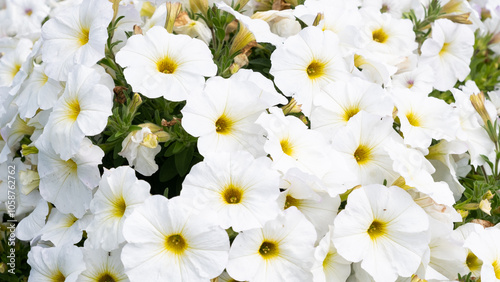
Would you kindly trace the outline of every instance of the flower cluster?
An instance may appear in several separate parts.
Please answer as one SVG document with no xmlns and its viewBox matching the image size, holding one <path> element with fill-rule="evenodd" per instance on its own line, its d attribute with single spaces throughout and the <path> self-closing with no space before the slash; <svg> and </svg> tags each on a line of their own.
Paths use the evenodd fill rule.
<svg viewBox="0 0 500 282">
<path fill-rule="evenodd" d="M 15 234 L 20 248 L 28 249 L 27 265 L 18 265 L 16 275 L 29 281 L 361 281 L 500 281 L 500 125 L 500 2 L 491 0 L 287 0 L 191 1 L 49 0 L 0 0 L 0 212 L 4 221 L 18 221 Z M 15 185 L 2 176 L 8 167 L 15 167 Z M 1 255 L 0 269 L 6 269 L 6 255 Z"/>
</svg>

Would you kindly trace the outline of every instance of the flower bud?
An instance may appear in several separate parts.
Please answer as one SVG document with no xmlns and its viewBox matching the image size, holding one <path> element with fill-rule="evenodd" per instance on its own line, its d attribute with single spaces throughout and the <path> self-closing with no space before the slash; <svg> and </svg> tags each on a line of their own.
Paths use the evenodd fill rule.
<svg viewBox="0 0 500 282">
<path fill-rule="evenodd" d="M 296 100 L 293 97 L 288 104 L 282 107 L 282 108 L 284 115 L 287 115 L 293 113 L 297 113 L 301 112 L 301 105 L 298 105 Z"/>
<path fill-rule="evenodd" d="M 167 15 L 165 24 L 165 28 L 169 33 L 173 33 L 173 29 L 175 24 L 175 21 L 181 10 L 182 6 L 180 2 L 166 2 L 167 10 Z"/>
<path fill-rule="evenodd" d="M 478 112 L 482 119 L 485 125 L 487 125 L 489 120 L 493 126 L 493 124 L 487 111 L 485 105 L 485 97 L 483 92 L 479 92 L 481 93 L 470 95 L 470 100 L 475 110 Z"/>
<path fill-rule="evenodd" d="M 38 153 L 38 149 L 34 146 L 29 146 L 25 144 L 22 145 L 21 153 L 24 157 L 25 156 L 32 154 L 36 154 Z"/>
</svg>

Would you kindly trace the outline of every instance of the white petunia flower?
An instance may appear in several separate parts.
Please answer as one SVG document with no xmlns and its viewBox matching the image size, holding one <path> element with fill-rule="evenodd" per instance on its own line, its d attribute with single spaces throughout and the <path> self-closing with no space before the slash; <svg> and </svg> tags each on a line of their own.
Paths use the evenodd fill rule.
<svg viewBox="0 0 500 282">
<path fill-rule="evenodd" d="M 156 147 L 152 148 L 147 141 L 154 139 L 156 142 L 156 138 L 149 127 L 143 127 L 142 129 L 130 132 L 122 142 L 122 150 L 117 154 L 127 159 L 130 166 L 143 175 L 150 176 L 158 170 L 158 166 L 155 161 L 155 157 L 161 150 L 161 146 L 157 142 Z"/>
<path fill-rule="evenodd" d="M 17 219 L 22 219 L 28 213 L 32 212 L 36 207 L 40 205 L 40 201 L 41 197 L 39 191 L 35 190 L 25 195 L 22 190 L 22 186 L 19 182 L 20 176 L 20 172 L 29 168 L 30 166 L 22 162 L 20 157 L 15 159 L 0 163 L 0 171 L 5 172 L 0 175 L 0 216 L 12 209 L 8 207 L 12 205 L 12 193 L 7 192 L 12 190 L 8 187 L 12 185 L 12 176 L 14 176 L 16 180 L 14 184 L 15 200 L 15 209 L 14 214 Z M 13 165 L 15 168 L 15 175 L 9 175 L 7 171 L 13 169 L 8 167 Z M 8 176 L 11 176 L 10 180 Z"/>
<path fill-rule="evenodd" d="M 470 72 L 469 64 L 473 52 L 474 38 L 474 34 L 467 26 L 455 23 L 446 19 L 439 19 L 434 22 L 432 26 L 432 37 L 427 39 L 423 44 L 421 48 L 421 58 L 420 63 L 429 65 L 433 68 L 436 79 L 433 87 L 441 91 L 451 90 L 458 80 L 463 81 Z"/>
<path fill-rule="evenodd" d="M 72 245 L 64 245 L 60 247 L 44 248 L 38 246 L 32 247 L 28 255 L 28 263 L 31 267 L 30 274 L 28 280 L 30 282 L 50 282 L 57 281 L 76 282 L 79 274 L 85 269 L 85 265 L 81 249 Z"/>
<path fill-rule="evenodd" d="M 0 56 L 0 87 L 4 86 L 9 87 L 13 85 L 13 82 L 18 80 L 18 77 L 22 75 L 22 72 L 20 72 L 21 67 L 28 57 L 34 44 L 29 40 L 23 38 L 17 42 L 15 49 Z"/>
<path fill-rule="evenodd" d="M 264 151 L 270 155 L 273 161 L 273 167 L 284 173 L 291 168 L 296 167 L 306 172 L 321 178 L 327 173 L 330 167 L 330 162 L 325 148 L 327 148 L 327 142 L 321 133 L 308 129 L 306 125 L 299 119 L 293 116 L 285 116 L 281 109 L 274 107 L 269 109 L 270 114 L 264 113 L 259 117 L 256 123 L 261 125 L 267 132 L 267 140 L 264 145 Z"/>
<path fill-rule="evenodd" d="M 52 208 L 49 216 L 45 225 L 38 234 L 41 235 L 41 240 L 48 241 L 52 242 L 55 246 L 61 246 L 67 244 L 75 244 L 81 241 L 83 233 L 83 230 L 90 220 L 89 216 L 86 215 L 80 219 L 76 218 L 73 214 L 66 214 L 62 213 L 58 210 L 56 208 Z"/>
<path fill-rule="evenodd" d="M 26 217 L 22 219 L 16 227 L 16 237 L 21 240 L 28 241 L 34 238 L 39 232 L 45 224 L 46 218 L 49 212 L 49 205 L 44 199 L 40 198 L 39 202 L 31 214 Z"/>
<path fill-rule="evenodd" d="M 133 211 L 137 206 L 144 202 L 149 196 L 150 185 L 145 181 L 136 179 L 134 170 L 126 166 L 120 167 L 105 171 L 99 184 L 99 187 L 90 204 L 90 209 L 94 217 L 87 229 L 88 238 L 87 242 L 95 248 L 101 248 L 107 251 L 115 250 L 125 240 L 123 236 L 123 225 L 125 220 Z"/>
<path fill-rule="evenodd" d="M 107 81 L 112 79 L 108 74 L 102 74 L 95 69 L 79 65 L 69 73 L 68 80 L 63 94 L 59 99 L 54 107 L 41 138 L 50 143 L 55 152 L 60 154 L 62 160 L 67 160 L 78 152 L 81 143 L 85 136 L 91 136 L 96 135 L 102 132 L 108 123 L 108 117 L 112 114 L 113 96 L 108 86 Z"/>
<path fill-rule="evenodd" d="M 479 224 L 470 222 L 460 226 L 452 232 L 452 238 L 461 243 L 464 244 L 471 234 L 479 233 L 484 231 L 484 227 Z M 462 265 L 467 268 L 466 272 L 472 272 L 472 277 L 480 278 L 481 272 L 481 268 L 483 263 L 481 259 L 480 259 L 468 248 L 464 248 L 463 251 L 466 255 L 466 259 L 462 261 Z"/>
<path fill-rule="evenodd" d="M 265 95 L 261 98 L 262 89 L 255 83 L 236 78 L 224 79 L 220 77 L 216 77 L 208 79 L 203 93 L 192 93 L 182 111 L 183 116 L 182 121 L 183 128 L 190 134 L 199 138 L 197 145 L 200 152 L 204 156 L 212 152 L 246 150 L 257 156 L 265 155 L 261 148 L 265 140 L 262 136 L 262 128 L 255 123 L 258 117 L 272 104 L 268 102 Z"/>
<path fill-rule="evenodd" d="M 39 157 L 38 170 L 40 178 L 39 192 L 45 200 L 54 204 L 61 212 L 74 214 L 77 218 L 81 218 L 89 207 L 92 196 L 92 189 L 98 185 L 100 179 L 100 175 L 98 167 L 102 160 L 104 153 L 98 146 L 94 146 L 89 139 L 83 139 L 78 153 L 68 160 L 61 159 L 55 152 L 50 145 L 43 142 L 37 142 L 36 145 L 39 151 Z"/>
<path fill-rule="evenodd" d="M 154 26 L 143 35 L 139 34 L 129 38 L 126 45 L 116 54 L 116 60 L 122 67 L 126 68 L 124 72 L 125 77 L 134 90 L 149 98 L 163 97 L 172 101 L 184 101 L 192 93 L 201 92 L 205 81 L 204 76 L 212 76 L 216 74 L 217 67 L 212 60 L 212 55 L 207 45 L 200 40 L 192 38 L 186 35 L 176 35 L 169 33 L 162 27 Z"/>
<path fill-rule="evenodd" d="M 343 258 L 337 251 L 333 243 L 333 226 L 329 224 L 329 230 L 319 243 L 315 250 L 315 263 L 312 268 L 312 272 L 314 277 L 314 282 L 344 282 L 351 273 L 351 263 Z"/>
<path fill-rule="evenodd" d="M 459 120 L 458 115 L 454 112 L 452 107 L 444 101 L 433 97 L 429 97 L 424 93 L 412 93 L 408 90 L 405 91 L 401 90 L 393 95 L 394 103 L 398 110 L 397 114 L 401 124 L 401 130 L 404 136 L 404 143 L 413 147 L 426 151 L 431 144 L 432 139 L 439 140 L 443 139 L 450 141 L 455 139 L 459 124 Z"/>
<path fill-rule="evenodd" d="M 341 154 L 343 161 L 343 165 L 348 170 L 353 172 L 359 184 L 363 185 L 366 184 L 378 183 L 382 184 L 385 179 L 390 184 L 399 176 L 392 169 L 393 162 L 384 148 L 388 140 L 392 139 L 402 143 L 402 138 L 392 129 L 393 121 L 391 117 L 381 117 L 364 112 L 363 111 L 351 118 L 345 127 L 339 130 L 332 142 L 332 148 Z"/>
<path fill-rule="evenodd" d="M 8 13 L 12 22 L 10 27 L 14 30 L 17 35 L 24 35 L 32 33 L 39 33 L 41 28 L 42 21 L 48 16 L 50 9 L 46 2 L 48 1 L 32 0 L 9 0 L 7 7 Z"/>
<path fill-rule="evenodd" d="M 279 173 L 271 168 L 271 161 L 265 157 L 255 159 L 250 153 L 242 151 L 231 153 L 222 153 L 207 155 L 203 162 L 197 164 L 193 167 L 183 183 L 183 188 L 180 196 L 192 198 L 204 208 L 205 206 L 209 209 L 215 211 L 217 224 L 225 229 L 232 227 L 234 231 L 238 231 L 263 227 L 266 222 L 275 218 L 279 214 L 279 209 L 276 203 L 279 193 Z"/>
<path fill-rule="evenodd" d="M 122 250 L 121 248 L 110 251 L 109 252 L 101 249 L 92 249 L 87 246 L 83 247 L 83 255 L 86 267 L 86 268 L 79 276 L 77 282 L 126 282 L 130 281 L 124 271 L 124 267 L 120 258 Z"/>
<path fill-rule="evenodd" d="M 160 195 L 154 195 L 149 198 L 132 213 L 125 221 L 123 229 L 123 235 L 127 242 L 122 251 L 121 258 L 125 268 L 125 272 L 132 281 L 162 281 L 167 279 L 171 281 L 204 281 L 218 276 L 227 264 L 229 247 L 229 239 L 226 231 L 214 224 L 212 215 L 205 213 L 196 213 L 192 202 L 182 197 L 177 197 L 170 200 Z"/>
<path fill-rule="evenodd" d="M 395 92 L 399 91 L 403 89 L 408 89 L 415 94 L 419 93 L 426 94 L 430 93 L 432 91 L 435 80 L 434 72 L 432 68 L 428 65 L 423 64 L 419 64 L 416 68 L 402 72 L 399 72 L 392 77 L 391 92 Z"/>
<path fill-rule="evenodd" d="M 479 93 L 479 90 L 473 81 L 467 81 L 465 85 L 461 87 L 461 90 L 457 89 L 451 89 L 455 101 L 452 105 L 455 109 L 459 117 L 459 129 L 457 133 L 457 139 L 463 142 L 467 146 L 467 150 L 470 155 L 470 163 L 475 167 L 486 164 L 481 155 L 488 156 L 492 161 L 494 158 L 494 144 L 489 137 L 487 133 L 482 126 L 482 122 L 479 115 L 472 105 L 470 99 L 470 95 Z"/>
<path fill-rule="evenodd" d="M 215 4 L 218 9 L 230 13 L 253 34 L 257 42 L 270 43 L 278 47 L 283 42 L 283 38 L 271 32 L 270 26 L 263 20 L 258 18 L 258 16 L 254 16 L 250 17 L 242 14 L 236 11 L 225 3 L 221 1 Z"/>
<path fill-rule="evenodd" d="M 296 35 L 290 37 L 272 53 L 270 74 L 274 75 L 274 81 L 277 87 L 281 89 L 286 96 L 293 96 L 302 107 L 304 114 L 309 116 L 316 96 L 322 87 L 331 82 L 342 80 L 348 77 L 347 67 L 339 48 L 339 41 L 338 36 L 330 31 L 323 31 L 317 27 L 309 27 L 304 29 Z"/>
<path fill-rule="evenodd" d="M 32 118 L 36 113 L 38 109 L 46 110 L 52 108 L 56 103 L 59 97 L 63 93 L 64 87 L 60 82 L 50 78 L 44 73 L 45 64 L 40 65 L 35 65 L 33 71 L 21 87 L 19 91 L 19 94 L 13 102 L 18 105 L 20 116 L 24 118 Z"/>
<path fill-rule="evenodd" d="M 421 267 L 419 269 L 416 273 L 421 279 L 425 279 L 429 281 L 454 281 L 458 279 L 457 274 L 464 275 L 468 275 L 462 262 L 466 260 L 466 254 L 462 246 L 459 241 L 455 241 L 451 235 L 452 229 L 452 225 L 447 226 L 443 224 L 433 224 L 431 219 L 430 232 L 431 236 L 429 244 L 430 253 L 423 258 Z"/>
<path fill-rule="evenodd" d="M 312 281 L 312 276 L 311 269 L 313 262 L 314 243 L 316 239 L 316 233 L 311 223 L 294 207 L 286 210 L 284 214 L 272 221 L 267 222 L 265 226 L 261 229 L 253 229 L 240 233 L 235 239 L 231 247 L 229 259 L 226 269 L 230 276 L 241 281 L 274 281 L 278 282 L 283 281 Z"/>
<path fill-rule="evenodd" d="M 379 61 L 386 63 L 390 65 L 394 65 L 403 61 L 405 57 L 411 55 L 418 46 L 415 40 L 415 35 L 412 23 L 409 19 L 397 19 L 388 14 L 382 14 L 377 11 L 366 9 L 362 11 L 362 16 L 364 20 L 364 25 L 362 29 L 362 33 L 368 44 L 362 48 L 377 57 Z"/>
<path fill-rule="evenodd" d="M 297 169 L 294 168 L 289 170 L 282 180 L 281 189 L 287 189 L 280 194 L 278 200 L 279 206 L 285 210 L 293 206 L 297 208 L 314 226 L 317 232 L 318 240 L 324 236 L 328 231 L 328 226 L 332 224 L 338 212 L 338 208 L 340 204 L 340 197 L 332 197 L 323 191 L 313 191 L 314 185 L 314 176 L 308 175 Z"/>
<path fill-rule="evenodd" d="M 455 200 L 453 194 L 446 182 L 434 182 L 434 181 L 431 175 L 435 170 L 431 163 L 425 158 L 421 151 L 409 148 L 402 144 L 393 140 L 388 140 L 385 146 L 385 149 L 393 161 L 393 169 L 403 177 L 406 185 L 415 188 L 419 191 L 425 193 L 431 197 L 436 203 L 451 206 L 455 203 Z"/>
<path fill-rule="evenodd" d="M 409 277 L 416 271 L 420 264 L 424 255 L 428 250 L 428 244 L 429 240 L 427 232 L 429 222 L 425 213 L 412 199 L 405 191 L 398 187 L 387 187 L 377 184 L 362 187 L 353 191 L 348 198 L 346 208 L 337 215 L 334 224 L 335 228 L 333 242 L 339 254 L 349 261 L 356 262 L 362 261 L 361 266 L 366 271 L 377 281 L 395 281 L 399 275 Z"/>
<path fill-rule="evenodd" d="M 482 261 L 481 272 L 481 281 L 500 281 L 500 228 L 494 227 L 490 227 L 481 232 L 473 233 L 469 235 L 465 242 L 464 247 L 469 248 L 477 258 Z"/>
<path fill-rule="evenodd" d="M 345 82 L 341 81 L 329 84 L 322 89 L 322 93 L 317 97 L 315 101 L 318 105 L 312 112 L 310 117 L 312 129 L 323 133 L 328 140 L 331 141 L 339 128 L 345 127 L 350 119 L 361 111 L 363 111 L 381 116 L 392 116 L 394 106 L 391 100 L 383 88 L 376 84 L 368 82 L 359 78 L 353 78 Z"/>
<path fill-rule="evenodd" d="M 92 66 L 105 56 L 105 45 L 108 38 L 107 28 L 113 16 L 112 4 L 108 1 L 92 0 L 87 0 L 78 5 L 68 7 L 63 9 L 43 25 L 41 36 L 43 40 L 42 53 L 43 61 L 47 63 L 45 71 L 48 76 L 56 80 L 62 81 L 66 81 L 68 74 L 75 65 L 80 64 L 90 67 Z"/>
</svg>

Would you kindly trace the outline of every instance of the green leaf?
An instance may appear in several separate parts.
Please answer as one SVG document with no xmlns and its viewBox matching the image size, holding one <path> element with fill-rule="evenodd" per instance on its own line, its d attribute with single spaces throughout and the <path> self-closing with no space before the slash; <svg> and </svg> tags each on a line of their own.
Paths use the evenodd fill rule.
<svg viewBox="0 0 500 282">
<path fill-rule="evenodd" d="M 177 175 L 178 175 L 176 168 L 175 170 L 175 165 L 174 158 L 167 158 L 163 163 L 160 169 L 159 176 L 159 178 L 160 182 L 164 182 L 168 181 L 172 179 Z"/>
<path fill-rule="evenodd" d="M 178 153 L 183 150 L 184 146 L 185 147 L 184 143 L 180 142 L 176 142 L 174 145 L 173 151 L 172 152 L 174 155 Z"/>
<path fill-rule="evenodd" d="M 192 159 L 193 159 L 194 149 L 193 147 L 187 147 L 186 149 L 175 155 L 175 162 L 176 168 L 180 176 L 185 176 L 189 170 Z"/>
<path fill-rule="evenodd" d="M 225 30 L 220 28 L 215 29 L 216 37 L 219 41 L 223 41 L 225 37 Z"/>
</svg>

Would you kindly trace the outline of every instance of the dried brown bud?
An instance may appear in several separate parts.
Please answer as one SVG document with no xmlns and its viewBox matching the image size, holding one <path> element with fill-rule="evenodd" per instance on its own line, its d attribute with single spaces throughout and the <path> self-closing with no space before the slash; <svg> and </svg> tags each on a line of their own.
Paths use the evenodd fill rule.
<svg viewBox="0 0 500 282">
<path fill-rule="evenodd" d="M 113 90 L 115 97 L 114 96 L 114 101 L 120 104 L 124 104 L 126 102 L 126 98 L 125 94 L 124 94 L 127 89 L 126 87 L 120 86 L 116 86 Z"/>
</svg>

